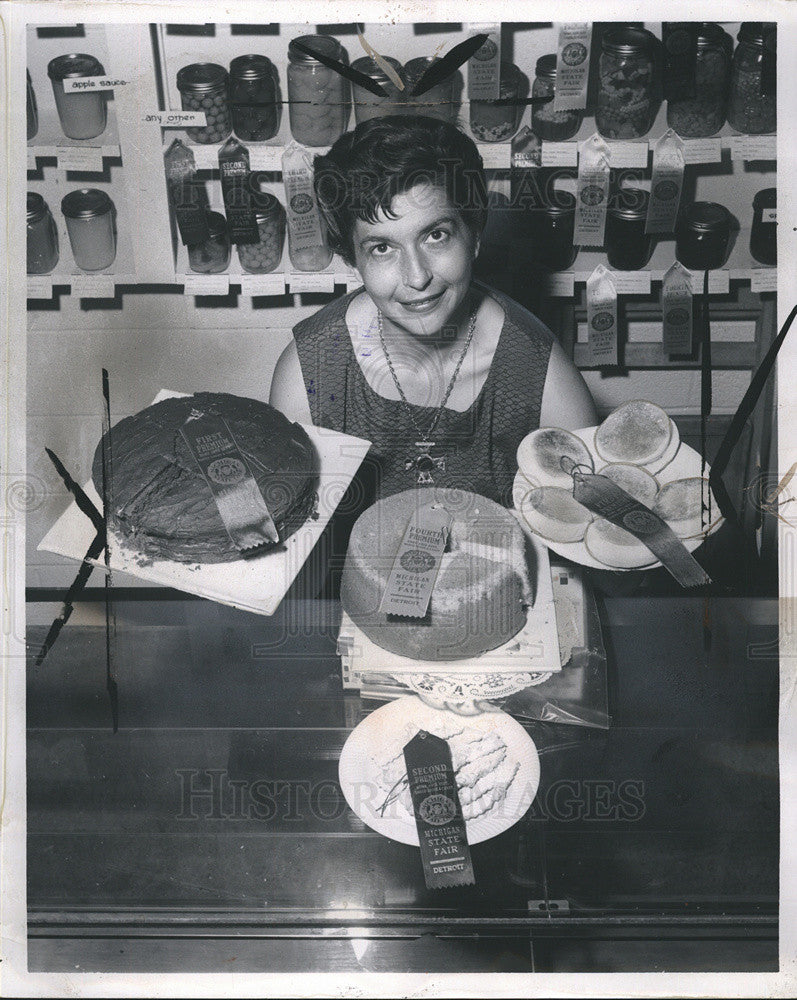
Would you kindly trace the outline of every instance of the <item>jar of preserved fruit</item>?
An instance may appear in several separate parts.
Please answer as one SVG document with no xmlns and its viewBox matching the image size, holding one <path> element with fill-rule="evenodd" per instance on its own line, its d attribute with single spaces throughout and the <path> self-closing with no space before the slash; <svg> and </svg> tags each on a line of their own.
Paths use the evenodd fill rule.
<svg viewBox="0 0 797 1000">
<path fill-rule="evenodd" d="M 27 274 L 46 274 L 53 270 L 59 258 L 58 235 L 56 225 L 48 206 L 41 195 L 28 191 L 27 198 Z"/>
<path fill-rule="evenodd" d="M 242 141 L 265 141 L 275 136 L 279 128 L 280 105 L 276 70 L 272 62 L 265 56 L 254 54 L 237 56 L 230 62 L 229 85 L 229 95 L 233 132 Z"/>
<path fill-rule="evenodd" d="M 648 30 L 627 26 L 607 30 L 602 37 L 602 51 L 599 59 L 596 122 L 597 129 L 604 138 L 629 139 L 644 136 L 650 130 L 656 114 L 658 102 L 658 87 L 655 75 L 656 38 Z"/>
<path fill-rule="evenodd" d="M 577 133 L 583 120 L 583 113 L 577 110 L 554 111 L 553 106 L 557 67 L 557 58 L 555 54 L 547 54 L 537 60 L 535 70 L 535 79 L 532 86 L 532 98 L 551 98 L 545 103 L 533 103 L 531 113 L 531 127 L 535 134 L 544 141 L 564 141 L 570 139 Z"/>
<path fill-rule="evenodd" d="M 194 63 L 184 67 L 177 73 L 177 86 L 180 92 L 183 110 L 204 112 L 206 116 L 206 126 L 186 128 L 186 132 L 191 141 L 204 144 L 223 142 L 232 132 L 232 122 L 228 98 L 228 73 L 223 66 L 213 63 Z"/>
<path fill-rule="evenodd" d="M 417 57 L 407 62 L 404 67 L 404 73 L 406 85 L 405 96 L 405 113 L 437 118 L 452 123 L 456 117 L 453 95 L 454 85 L 454 74 L 450 75 L 416 98 L 408 96 L 423 74 L 436 60 L 426 57 Z"/>
<path fill-rule="evenodd" d="M 355 121 L 358 123 L 372 118 L 405 113 L 404 92 L 398 89 L 380 65 L 370 55 L 355 60 L 352 64 L 352 68 L 371 78 L 381 86 L 389 96 L 382 98 L 355 84 L 352 85 L 352 94 L 354 105 Z M 397 59 L 383 55 L 384 60 L 393 68 L 404 82 L 403 67 Z"/>
<path fill-rule="evenodd" d="M 686 267 L 693 270 L 705 270 L 721 267 L 726 259 L 730 237 L 731 217 L 727 209 L 718 203 L 708 202 L 693 202 L 683 213 L 676 229 L 676 258 Z"/>
<path fill-rule="evenodd" d="M 533 252 L 535 260 L 547 269 L 553 271 L 564 271 L 572 265 L 577 254 L 577 248 L 574 244 L 574 235 L 576 204 L 575 195 L 563 190 L 553 190 L 547 203 L 542 207 L 533 209 L 531 213 L 532 225 L 532 234 L 535 246 Z"/>
<path fill-rule="evenodd" d="M 255 215 L 259 236 L 258 242 L 253 244 L 237 244 L 237 252 L 242 268 L 249 273 L 259 274 L 273 272 L 278 266 L 282 256 L 286 230 L 286 215 L 285 210 L 277 198 L 269 193 L 263 192 L 253 196 L 256 205 Z"/>
<path fill-rule="evenodd" d="M 715 135 L 724 126 L 726 111 L 731 63 L 726 41 L 728 37 L 718 24 L 704 23 L 698 28 L 696 57 L 694 69 L 694 96 L 668 101 L 667 110 L 667 125 L 683 137 L 706 137 Z"/>
<path fill-rule="evenodd" d="M 207 211 L 208 236 L 203 242 L 187 246 L 190 267 L 192 271 L 203 274 L 213 274 L 225 272 L 229 265 L 231 256 L 231 244 L 226 219 L 221 213 Z"/>
<path fill-rule="evenodd" d="M 331 36 L 319 35 L 307 35 L 291 41 L 288 48 L 288 88 L 290 129 L 295 140 L 304 145 L 314 147 L 331 145 L 346 129 L 350 114 L 350 93 L 348 81 L 335 71 L 297 48 L 296 42 L 317 53 L 344 63 L 348 60 L 345 51 L 338 41 Z"/>
<path fill-rule="evenodd" d="M 475 139 L 484 142 L 497 142 L 508 141 L 518 130 L 524 109 L 522 104 L 512 104 L 500 105 L 490 101 L 472 100 L 470 104 L 470 129 Z M 500 69 L 499 100 L 506 100 L 518 98 L 523 88 L 524 79 L 522 74 L 515 64 L 501 61 Z"/>
<path fill-rule="evenodd" d="M 626 188 L 616 192 L 608 207 L 605 234 L 605 244 L 608 262 L 611 267 L 620 270 L 635 270 L 643 268 L 649 261 L 652 249 L 652 241 L 650 235 L 645 233 L 645 226 L 649 197 L 648 193 L 641 189 L 630 189 Z"/>
<path fill-rule="evenodd" d="M 48 75 L 51 81 L 57 111 L 62 130 L 67 137 L 80 140 L 94 138 L 104 132 L 107 124 L 106 94 L 100 91 L 64 91 L 64 80 L 105 75 L 104 67 L 94 56 L 83 53 L 61 55 L 48 63 Z"/>
<path fill-rule="evenodd" d="M 31 80 L 30 73 L 26 71 L 27 77 L 26 103 L 27 115 L 27 140 L 29 141 L 38 133 L 38 121 L 37 104 Z"/>
<path fill-rule="evenodd" d="M 771 75 L 774 83 L 776 44 L 775 25 L 762 22 L 744 22 L 737 37 L 738 43 L 733 59 L 728 107 L 728 123 L 736 130 L 743 133 L 760 134 L 773 133 L 776 128 L 776 98 L 773 87 L 765 77 L 765 61 L 771 61 Z"/>
<path fill-rule="evenodd" d="M 750 252 L 756 261 L 773 266 L 777 260 L 776 188 L 767 188 L 757 192 L 753 200 L 753 220 L 750 239 Z"/>
<path fill-rule="evenodd" d="M 116 257 L 115 206 L 110 197 L 103 190 L 88 188 L 71 191 L 62 199 L 61 209 L 66 221 L 70 243 L 75 263 L 83 271 L 96 271 L 109 267 Z"/>
</svg>

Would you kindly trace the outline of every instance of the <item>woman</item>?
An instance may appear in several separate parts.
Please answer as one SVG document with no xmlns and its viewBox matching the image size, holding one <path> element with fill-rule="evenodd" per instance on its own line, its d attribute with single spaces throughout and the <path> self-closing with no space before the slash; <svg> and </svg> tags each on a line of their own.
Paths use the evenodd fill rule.
<svg viewBox="0 0 797 1000">
<path fill-rule="evenodd" d="M 453 125 L 426 117 L 400 116 L 368 120 L 342 136 L 327 154 L 315 158 L 315 189 L 333 249 L 360 274 L 364 287 L 332 302 L 294 328 L 294 339 L 277 362 L 269 401 L 293 419 L 356 435 L 373 442 L 358 490 L 363 503 L 419 485 L 463 488 L 510 506 L 518 444 L 529 431 L 544 425 L 574 428 L 596 424 L 594 405 L 582 378 L 546 326 L 510 298 L 474 280 L 472 273 L 486 219 L 486 189 L 481 158 L 474 143 Z"/>
</svg>

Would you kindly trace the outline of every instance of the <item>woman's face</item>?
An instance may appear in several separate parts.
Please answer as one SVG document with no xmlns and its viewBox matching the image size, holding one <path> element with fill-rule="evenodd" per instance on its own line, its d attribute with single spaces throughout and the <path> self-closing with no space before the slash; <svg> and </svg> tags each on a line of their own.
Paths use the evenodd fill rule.
<svg viewBox="0 0 797 1000">
<path fill-rule="evenodd" d="M 464 223 L 457 208 L 451 204 L 444 189 L 426 182 L 417 185 L 394 197 L 390 207 L 396 218 L 386 218 L 382 212 L 373 224 L 356 219 L 353 235 L 356 265 L 366 290 L 386 320 L 410 334 L 422 338 L 436 334 L 448 323 L 467 295 L 471 279 L 472 265 L 479 245 Z"/>
</svg>

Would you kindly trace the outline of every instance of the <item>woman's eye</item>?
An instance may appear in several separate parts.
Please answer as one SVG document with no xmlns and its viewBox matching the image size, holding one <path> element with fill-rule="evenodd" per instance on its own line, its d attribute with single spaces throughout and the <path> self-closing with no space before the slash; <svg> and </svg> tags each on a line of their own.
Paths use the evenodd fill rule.
<svg viewBox="0 0 797 1000">
<path fill-rule="evenodd" d="M 374 245 L 371 249 L 371 254 L 374 256 L 384 256 L 390 249 L 389 245 L 385 243 Z"/>
<path fill-rule="evenodd" d="M 440 243 L 448 239 L 449 235 L 448 231 L 444 229 L 435 229 L 429 232 L 429 238 L 431 242 Z"/>
</svg>

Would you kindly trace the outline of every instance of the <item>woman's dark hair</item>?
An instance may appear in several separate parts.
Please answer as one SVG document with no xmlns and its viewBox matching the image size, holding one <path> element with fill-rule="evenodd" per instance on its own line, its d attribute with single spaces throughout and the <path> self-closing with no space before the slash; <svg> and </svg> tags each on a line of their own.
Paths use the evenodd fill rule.
<svg viewBox="0 0 797 1000">
<path fill-rule="evenodd" d="M 454 125 L 430 117 L 401 115 L 369 119 L 340 137 L 327 154 L 316 156 L 314 162 L 314 184 L 317 200 L 328 229 L 330 245 L 350 267 L 355 263 L 353 232 L 355 220 L 374 223 L 380 210 L 389 218 L 392 199 L 420 182 L 429 182 L 443 188 L 475 239 L 481 234 L 487 218 L 487 198 L 483 162 L 474 142 Z"/>
</svg>

